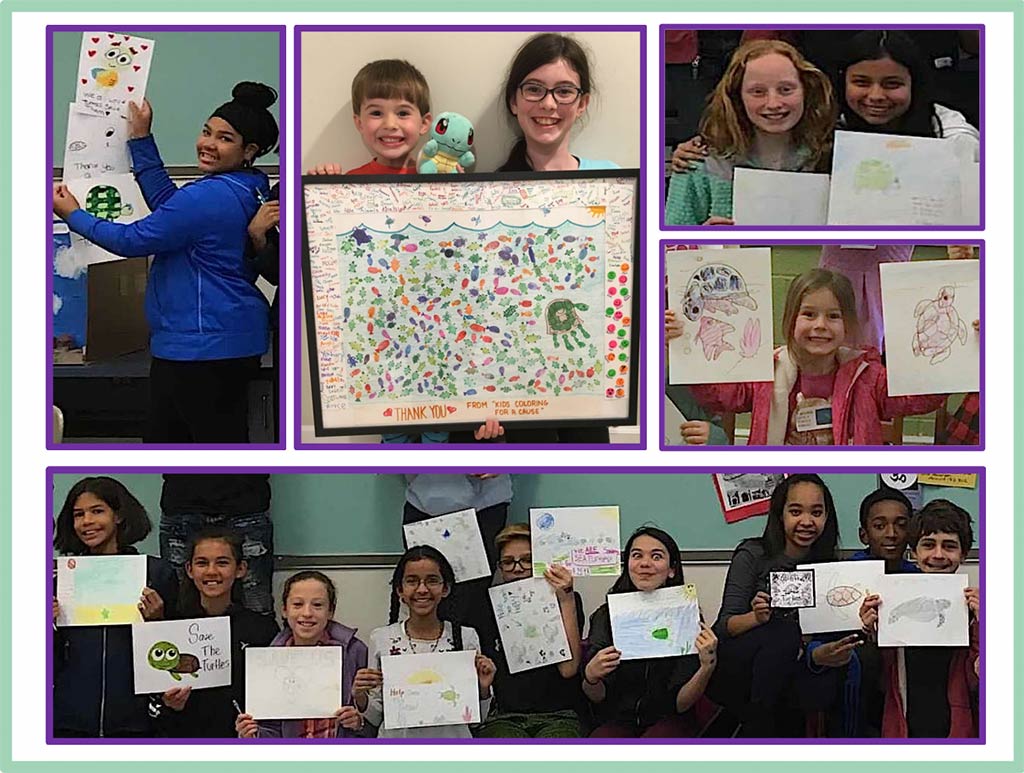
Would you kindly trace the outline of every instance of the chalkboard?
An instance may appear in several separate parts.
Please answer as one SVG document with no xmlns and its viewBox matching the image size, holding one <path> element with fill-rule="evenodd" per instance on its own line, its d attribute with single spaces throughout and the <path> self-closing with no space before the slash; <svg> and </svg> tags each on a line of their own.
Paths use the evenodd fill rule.
<svg viewBox="0 0 1024 773">
<path fill-rule="evenodd" d="M 232 87 L 241 80 L 262 82 L 280 91 L 280 55 L 283 39 L 280 32 L 218 31 L 213 32 L 124 30 L 119 28 L 112 31 L 149 38 L 155 40 L 154 57 L 146 92 L 154 111 L 153 132 L 166 165 L 196 166 L 195 142 L 203 123 L 218 106 L 230 100 Z M 54 32 L 52 49 L 53 77 L 52 91 L 53 163 L 56 168 L 63 166 L 64 144 L 67 127 L 68 104 L 75 99 L 75 82 L 82 37 L 81 32 Z M 268 154 L 257 161 L 257 165 L 277 166 L 278 155 Z M 269 109 L 279 121 L 280 101 Z"/>
<path fill-rule="evenodd" d="M 513 475 L 513 502 L 509 521 L 526 521 L 529 507 L 619 504 L 624 537 L 641 524 L 653 523 L 671 532 L 683 550 L 732 550 L 743 538 L 761 535 L 766 518 L 754 517 L 731 525 L 724 521 L 710 474 L 673 472 L 663 473 L 629 474 L 593 473 Z M 402 552 L 401 514 L 404 501 L 404 477 L 397 474 L 335 474 L 275 474 L 271 476 L 275 553 L 282 555 L 310 555 Z M 876 474 L 823 474 L 838 508 L 842 547 L 860 548 L 858 536 L 859 503 L 876 485 Z M 159 518 L 161 475 L 141 474 L 115 474 L 146 507 L 154 523 L 154 533 L 138 547 L 146 553 L 159 554 L 155 528 Z M 976 535 L 979 507 L 978 490 L 925 486 L 924 499 L 946 498 L 965 508 L 975 520 Z M 92 473 L 54 475 L 54 515 L 58 513 L 69 488 L 80 478 Z"/>
</svg>

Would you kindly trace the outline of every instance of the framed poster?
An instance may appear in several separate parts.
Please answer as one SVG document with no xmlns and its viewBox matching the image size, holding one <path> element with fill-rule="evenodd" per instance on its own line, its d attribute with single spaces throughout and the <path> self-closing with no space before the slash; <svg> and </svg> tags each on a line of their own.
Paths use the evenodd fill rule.
<svg viewBox="0 0 1024 773">
<path fill-rule="evenodd" d="M 558 173 L 304 177 L 304 293 L 315 429 L 317 436 L 406 431 L 436 427 L 452 430 L 475 428 L 491 416 L 524 427 L 634 424 L 637 419 L 639 274 L 638 169 Z"/>
<path fill-rule="evenodd" d="M 732 473 L 712 474 L 713 482 L 726 522 L 731 523 L 750 517 L 767 514 L 769 510 L 772 493 L 777 485 L 784 480 L 785 475 L 777 473 Z"/>
</svg>

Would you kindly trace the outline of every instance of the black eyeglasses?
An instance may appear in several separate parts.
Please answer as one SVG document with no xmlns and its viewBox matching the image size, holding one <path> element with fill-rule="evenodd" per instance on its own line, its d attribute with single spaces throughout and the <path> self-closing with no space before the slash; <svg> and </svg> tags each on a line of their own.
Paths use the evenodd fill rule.
<svg viewBox="0 0 1024 773">
<path fill-rule="evenodd" d="M 522 558 L 513 558 L 509 557 L 500 559 L 498 563 L 501 569 L 506 570 L 513 570 L 518 566 L 524 570 L 532 568 L 532 556 L 527 556 Z"/>
<path fill-rule="evenodd" d="M 518 90 L 525 100 L 531 102 L 541 102 L 551 93 L 556 103 L 566 105 L 576 102 L 584 91 L 580 88 L 572 85 L 562 84 L 550 89 L 537 82 L 527 82 L 519 85 Z"/>
</svg>

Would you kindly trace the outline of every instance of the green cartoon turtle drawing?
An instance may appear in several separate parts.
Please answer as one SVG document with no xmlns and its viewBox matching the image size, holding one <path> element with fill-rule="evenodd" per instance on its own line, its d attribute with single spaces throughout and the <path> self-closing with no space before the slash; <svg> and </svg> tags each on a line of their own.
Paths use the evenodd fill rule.
<svg viewBox="0 0 1024 773">
<path fill-rule="evenodd" d="M 547 333 L 553 337 L 554 346 L 558 349 L 560 337 L 563 346 L 570 351 L 574 350 L 573 342 L 578 346 L 583 346 L 584 342 L 579 335 L 586 339 L 591 337 L 583 327 L 578 311 L 587 311 L 589 307 L 585 304 L 575 303 L 568 299 L 556 299 L 549 302 L 544 313 L 547 324 Z"/>
<path fill-rule="evenodd" d="M 180 674 L 187 673 L 197 679 L 200 668 L 199 659 L 194 655 L 180 652 L 177 646 L 167 641 L 160 641 L 151 646 L 147 656 L 150 666 L 157 670 L 167 671 L 175 681 L 181 681 Z"/>
<path fill-rule="evenodd" d="M 121 195 L 117 188 L 109 185 L 98 185 L 90 188 L 87 194 L 84 207 L 86 211 L 95 216 L 102 219 L 113 221 L 122 216 L 132 215 L 133 209 L 132 205 L 122 202 Z"/>
<path fill-rule="evenodd" d="M 878 159 L 865 159 L 858 164 L 855 171 L 854 185 L 856 191 L 867 190 L 885 192 L 899 188 L 899 180 L 892 166 L 885 161 Z"/>
<path fill-rule="evenodd" d="M 449 687 L 441 692 L 439 696 L 441 699 L 451 703 L 453 706 L 457 704 L 460 696 L 454 687 Z"/>
</svg>

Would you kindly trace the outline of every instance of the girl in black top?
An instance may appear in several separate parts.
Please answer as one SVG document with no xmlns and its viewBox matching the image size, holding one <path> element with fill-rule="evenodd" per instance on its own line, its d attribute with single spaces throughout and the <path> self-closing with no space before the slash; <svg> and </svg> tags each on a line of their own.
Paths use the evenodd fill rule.
<svg viewBox="0 0 1024 773">
<path fill-rule="evenodd" d="M 591 657 L 584 670 L 583 692 L 594 705 L 599 724 L 591 737 L 688 737 L 694 735 L 695 725 L 691 710 L 704 693 L 716 665 L 717 638 L 710 628 L 701 623 L 701 631 L 695 640 L 697 655 L 620 661 L 620 653 L 612 643 L 609 608 L 606 602 L 591 615 L 589 638 Z M 658 528 L 645 526 L 634 532 L 625 546 L 623 572 L 608 594 L 651 590 L 683 584 L 683 576 L 678 546 L 671 536 Z"/>
</svg>

